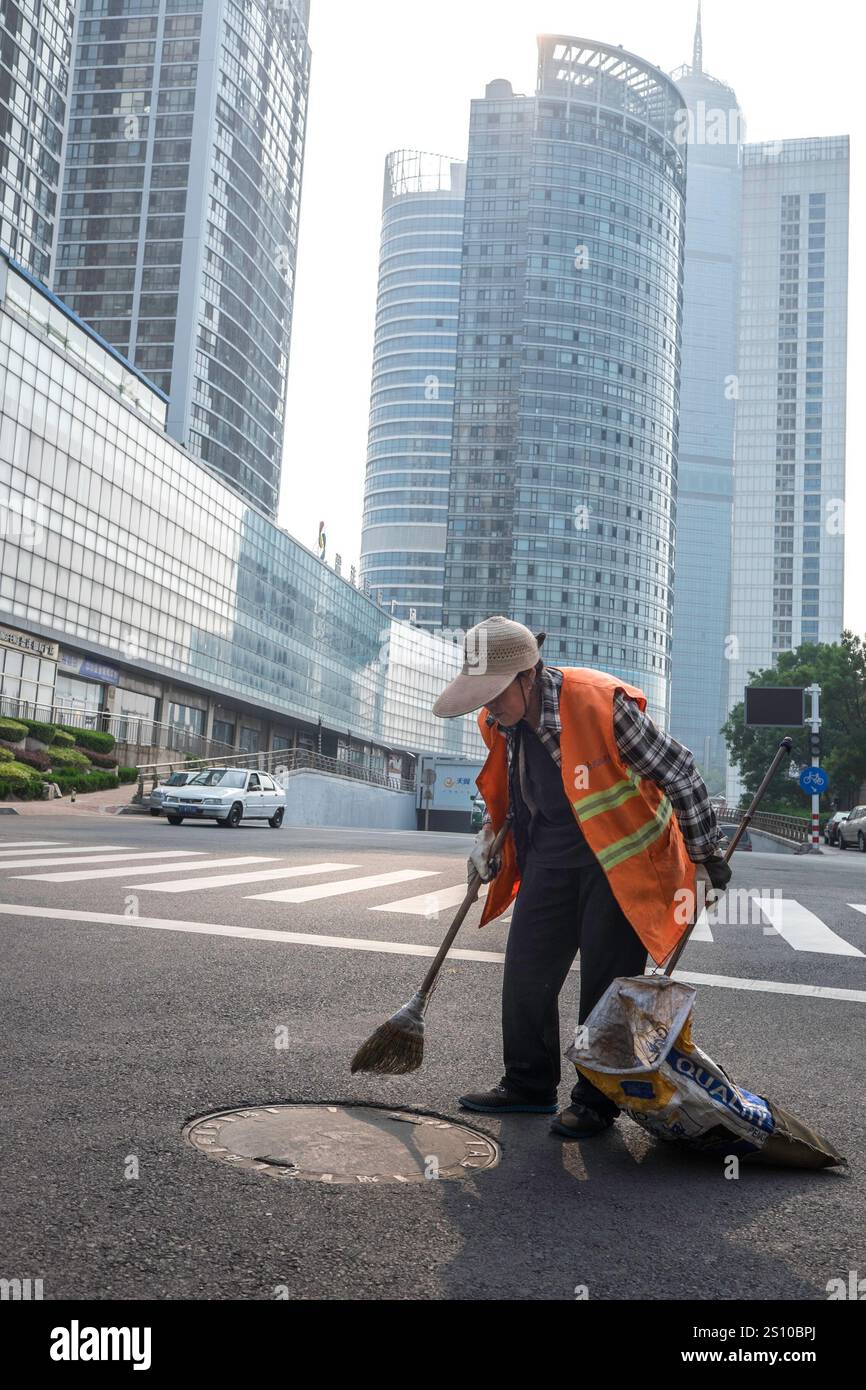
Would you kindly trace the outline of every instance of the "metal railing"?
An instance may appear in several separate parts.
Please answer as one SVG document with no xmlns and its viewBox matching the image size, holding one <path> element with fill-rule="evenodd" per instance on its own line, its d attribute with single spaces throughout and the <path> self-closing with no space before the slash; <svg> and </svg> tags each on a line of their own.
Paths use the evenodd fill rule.
<svg viewBox="0 0 866 1390">
<path fill-rule="evenodd" d="M 757 812 L 752 818 L 749 826 L 753 829 L 775 835 L 795 843 L 808 843 L 811 838 L 811 819 L 768 812 Z M 714 806 L 717 821 L 738 825 L 745 811 L 726 806 Z"/>
<path fill-rule="evenodd" d="M 233 753 L 232 746 L 169 723 L 160 722 L 144 717 L 85 710 L 54 704 L 49 705 L 10 697 L 0 697 L 0 717 L 12 719 L 26 719 L 62 726 L 110 733 L 118 746 L 128 754 L 131 767 L 158 757 L 160 752 L 171 750 L 183 756 L 216 756 L 224 759 Z"/>
<path fill-rule="evenodd" d="M 231 753 L 218 758 L 195 758 L 139 766 L 138 792 L 134 799 L 142 801 L 162 778 L 166 778 L 173 772 L 190 770 L 191 765 L 200 770 L 212 767 L 226 766 L 266 772 L 279 778 L 285 774 L 305 770 L 319 771 L 339 777 L 406 793 L 415 793 L 415 781 L 342 759 L 326 756 L 309 749 L 296 748 L 264 751 L 248 754 Z M 145 791 L 147 781 L 151 786 Z"/>
</svg>

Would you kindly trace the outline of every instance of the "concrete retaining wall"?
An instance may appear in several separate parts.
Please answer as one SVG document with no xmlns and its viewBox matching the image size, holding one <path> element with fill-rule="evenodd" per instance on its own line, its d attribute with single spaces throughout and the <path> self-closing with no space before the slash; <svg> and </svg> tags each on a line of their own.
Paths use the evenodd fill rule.
<svg viewBox="0 0 866 1390">
<path fill-rule="evenodd" d="M 414 830 L 416 826 L 415 793 L 400 792 L 315 771 L 303 769 L 285 774 L 286 804 L 285 824 L 292 826 L 347 826 Z"/>
</svg>

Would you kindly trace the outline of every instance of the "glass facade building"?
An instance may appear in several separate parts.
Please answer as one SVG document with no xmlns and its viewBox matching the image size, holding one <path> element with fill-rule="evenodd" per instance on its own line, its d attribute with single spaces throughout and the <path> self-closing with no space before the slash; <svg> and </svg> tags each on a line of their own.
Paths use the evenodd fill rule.
<svg viewBox="0 0 866 1390">
<path fill-rule="evenodd" d="M 729 666 L 729 708 L 741 701 L 750 672 L 772 666 L 780 653 L 808 642 L 837 642 L 843 629 L 849 170 L 848 137 L 828 137 L 746 145 L 744 153 L 742 248 L 738 368 L 739 392 L 736 414 L 730 632 L 736 645 Z M 728 797 L 738 797 L 741 788 L 735 773 L 728 772 Z"/>
<path fill-rule="evenodd" d="M 377 311 L 361 553 L 361 576 L 398 617 L 408 618 L 414 609 L 417 625 L 430 630 L 441 626 L 457 338 L 457 323 L 463 243 L 464 163 L 415 151 L 396 151 L 386 159 Z"/>
<path fill-rule="evenodd" d="M 275 516 L 279 492 L 310 62 L 307 28 L 309 4 L 291 0 L 80 0 L 76 20 L 74 65 L 54 289 L 60 297 L 157 385 L 169 397 L 168 432 L 259 507 Z"/>
<path fill-rule="evenodd" d="M 712 793 L 723 791 L 726 749 L 719 730 L 726 719 L 730 622 L 730 561 L 733 478 L 734 418 L 736 403 L 737 314 L 742 194 L 743 123 L 735 92 L 703 70 L 699 29 L 692 64 L 672 74 L 682 95 L 682 140 L 688 147 L 688 188 L 685 245 L 685 267 L 671 697 L 671 732 L 694 752 Z"/>
<path fill-rule="evenodd" d="M 0 247 L 46 284 L 50 283 L 71 59 L 74 0 L 0 0 Z"/>
<path fill-rule="evenodd" d="M 462 666 L 460 648 L 394 619 L 240 496 L 165 433 L 166 402 L 144 379 L 37 283 L 0 255 L 0 505 L 4 534 L 0 582 L 0 648 L 21 658 L 9 664 L 9 697 L 46 701 L 53 681 L 71 701 L 87 707 L 94 684 L 110 681 L 119 713 L 161 718 L 209 738 L 237 734 L 241 748 L 255 744 L 260 714 L 279 732 L 280 720 L 315 731 L 319 721 L 332 738 L 348 732 L 383 751 L 438 751 L 476 757 L 484 749 L 473 717 L 443 722 L 430 713 L 437 694 Z"/>
<path fill-rule="evenodd" d="M 471 108 L 443 624 L 459 631 L 492 614 L 504 613 L 548 634 L 544 655 L 553 662 L 606 669 L 643 687 L 653 715 L 666 723 L 669 705 L 683 281 L 686 150 L 676 137 L 682 98 L 668 76 L 624 49 L 562 35 L 540 37 L 537 92 L 531 97 L 515 96 L 508 81 L 495 81 Z"/>
</svg>

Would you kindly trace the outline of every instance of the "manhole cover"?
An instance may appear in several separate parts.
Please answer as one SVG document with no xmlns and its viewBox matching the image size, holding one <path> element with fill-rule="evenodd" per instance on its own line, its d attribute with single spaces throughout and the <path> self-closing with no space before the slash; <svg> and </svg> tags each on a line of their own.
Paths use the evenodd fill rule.
<svg viewBox="0 0 866 1390">
<path fill-rule="evenodd" d="M 184 1136 L 195 1148 L 232 1167 L 261 1171 L 277 1178 L 311 1180 L 332 1183 L 415 1183 L 429 1180 L 461 1178 L 471 1171 L 497 1166 L 501 1151 L 490 1137 L 462 1125 L 436 1116 L 364 1106 L 335 1106 L 298 1104 L 218 1112 L 191 1122 L 183 1129 Z"/>
</svg>

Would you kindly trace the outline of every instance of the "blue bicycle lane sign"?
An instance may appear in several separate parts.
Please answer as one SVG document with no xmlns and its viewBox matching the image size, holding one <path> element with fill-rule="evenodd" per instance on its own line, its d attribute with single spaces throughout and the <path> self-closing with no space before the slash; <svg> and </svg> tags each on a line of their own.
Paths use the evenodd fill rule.
<svg viewBox="0 0 866 1390">
<path fill-rule="evenodd" d="M 820 795 L 827 791 L 829 784 L 829 776 L 822 767 L 810 767 L 802 770 L 799 779 L 799 785 L 802 791 L 809 795 Z"/>
</svg>

